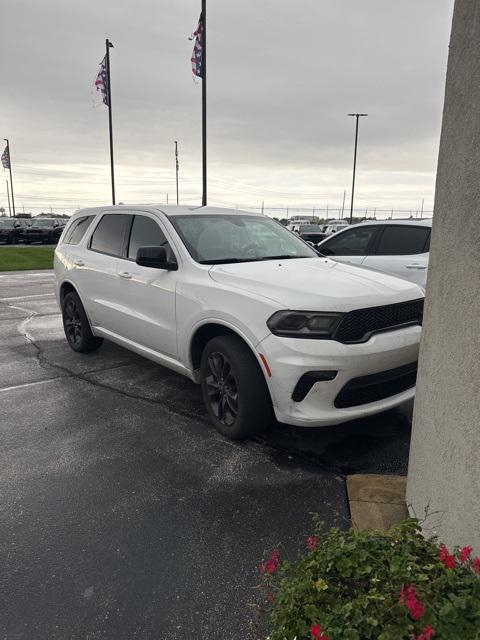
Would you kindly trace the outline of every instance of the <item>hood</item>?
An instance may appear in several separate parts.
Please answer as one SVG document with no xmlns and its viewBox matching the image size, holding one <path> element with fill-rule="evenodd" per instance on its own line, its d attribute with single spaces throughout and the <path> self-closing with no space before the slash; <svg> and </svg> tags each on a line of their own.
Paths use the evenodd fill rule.
<svg viewBox="0 0 480 640">
<path fill-rule="evenodd" d="M 425 297 L 423 291 L 415 284 L 383 273 L 375 272 L 359 267 L 341 264 L 325 258 L 308 258 L 231 264 L 213 266 L 209 272 L 212 279 L 220 284 L 251 292 L 277 302 L 281 308 L 298 310 L 331 311 L 347 312 L 356 309 L 392 304 Z"/>
</svg>

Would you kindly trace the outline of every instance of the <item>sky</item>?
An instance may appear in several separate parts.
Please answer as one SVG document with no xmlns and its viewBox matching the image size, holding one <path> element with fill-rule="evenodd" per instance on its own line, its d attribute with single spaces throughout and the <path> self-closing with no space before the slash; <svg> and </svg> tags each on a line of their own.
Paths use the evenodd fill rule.
<svg viewBox="0 0 480 640">
<path fill-rule="evenodd" d="M 382 216 L 391 209 L 402 211 L 432 210 L 453 0 L 241 0 L 207 0 L 208 34 L 208 136 L 209 204 L 240 207 L 264 207 L 268 213 L 282 216 L 282 210 L 340 211 L 346 190 L 346 209 L 350 204 L 355 120 L 346 115 L 356 111 L 370 114 L 360 121 L 355 208 Z M 178 140 L 180 157 L 180 203 L 198 205 L 201 199 L 201 81 L 194 82 L 191 70 L 192 43 L 188 38 L 198 23 L 200 0 L 34 0 L 15 0 L 3 3 L 0 30 L 0 138 L 10 138 L 16 209 L 72 213 L 76 208 L 110 203 L 110 186 L 107 107 L 95 104 L 93 85 L 108 37 L 115 46 L 111 51 L 112 95 L 117 201 L 128 203 L 166 202 L 175 200 L 174 140 Z M 0 206 L 7 207 L 5 182 L 0 188 Z"/>
</svg>

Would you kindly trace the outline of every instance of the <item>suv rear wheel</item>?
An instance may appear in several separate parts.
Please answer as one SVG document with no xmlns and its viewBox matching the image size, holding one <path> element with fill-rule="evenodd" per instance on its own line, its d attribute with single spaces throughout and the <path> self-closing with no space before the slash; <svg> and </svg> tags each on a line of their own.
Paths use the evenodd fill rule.
<svg viewBox="0 0 480 640">
<path fill-rule="evenodd" d="M 67 340 L 71 348 L 76 352 L 85 353 L 93 351 L 99 348 L 103 342 L 103 339 L 94 336 L 91 330 L 89 322 L 80 299 L 77 293 L 73 291 L 63 297 L 62 308 L 62 316 L 64 329 Z"/>
<path fill-rule="evenodd" d="M 266 430 L 271 424 L 273 415 L 270 395 L 264 377 L 257 361 L 247 345 L 237 336 L 222 336 L 209 341 L 202 354 L 200 372 L 203 399 L 210 417 L 215 427 L 224 435 L 232 439 L 238 439 L 258 434 Z"/>
</svg>

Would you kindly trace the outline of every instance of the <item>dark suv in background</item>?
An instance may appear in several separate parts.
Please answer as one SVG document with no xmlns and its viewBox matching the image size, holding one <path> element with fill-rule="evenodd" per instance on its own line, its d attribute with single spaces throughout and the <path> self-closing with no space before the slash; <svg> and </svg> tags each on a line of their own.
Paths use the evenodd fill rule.
<svg viewBox="0 0 480 640">
<path fill-rule="evenodd" d="M 30 244 L 35 242 L 39 242 L 45 244 L 57 244 L 65 226 L 67 220 L 59 218 L 34 218 L 24 234 L 24 240 L 25 244 Z"/>
<path fill-rule="evenodd" d="M 16 244 L 24 239 L 24 232 L 28 227 L 27 220 L 22 219 L 2 217 L 0 220 L 0 242 L 8 244 Z"/>
</svg>

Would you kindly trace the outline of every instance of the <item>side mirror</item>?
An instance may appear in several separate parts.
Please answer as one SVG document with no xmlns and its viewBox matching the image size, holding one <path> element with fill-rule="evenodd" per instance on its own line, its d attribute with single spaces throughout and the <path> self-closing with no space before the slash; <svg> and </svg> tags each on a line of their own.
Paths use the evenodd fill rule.
<svg viewBox="0 0 480 640">
<path fill-rule="evenodd" d="M 136 263 L 141 266 L 166 270 L 171 271 L 179 269 L 176 261 L 169 261 L 167 255 L 166 247 L 155 246 L 153 247 L 142 247 L 137 250 Z"/>
</svg>

